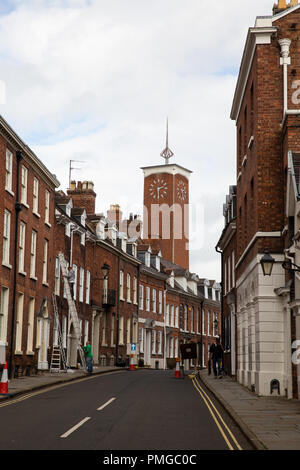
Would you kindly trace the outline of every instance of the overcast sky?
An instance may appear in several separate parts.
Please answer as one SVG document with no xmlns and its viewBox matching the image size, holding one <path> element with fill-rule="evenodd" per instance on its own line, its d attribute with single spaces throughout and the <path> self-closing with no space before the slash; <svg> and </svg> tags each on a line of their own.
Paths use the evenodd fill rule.
<svg viewBox="0 0 300 470">
<path fill-rule="evenodd" d="M 197 225 L 190 228 L 192 234 L 190 268 L 200 276 L 220 280 L 220 257 L 214 250 L 223 228 L 222 206 L 230 184 L 235 184 L 235 124 L 229 117 L 237 77 L 248 28 L 253 26 L 257 15 L 271 15 L 273 0 L 233 0 L 210 2 L 202 0 L 69 0 L 0 0 L 0 42 L 1 76 L 6 88 L 6 102 L 0 105 L 0 112 L 19 135 L 35 152 L 60 181 L 62 191 L 68 187 L 69 159 L 85 161 L 74 165 L 82 169 L 73 171 L 73 180 L 94 180 L 97 196 L 97 212 L 105 212 L 111 203 L 119 203 L 125 214 L 134 213 L 142 214 L 143 194 L 143 174 L 140 167 L 164 163 L 159 153 L 164 149 L 166 118 L 169 117 L 169 146 L 175 154 L 173 161 L 193 171 L 190 182 L 190 198 L 194 212 L 198 214 Z"/>
</svg>

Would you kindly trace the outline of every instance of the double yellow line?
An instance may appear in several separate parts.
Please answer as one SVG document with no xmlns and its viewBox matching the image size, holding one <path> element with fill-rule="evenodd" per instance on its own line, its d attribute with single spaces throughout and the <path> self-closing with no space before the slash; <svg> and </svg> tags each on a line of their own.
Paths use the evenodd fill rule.
<svg viewBox="0 0 300 470">
<path fill-rule="evenodd" d="M 200 385 L 196 378 L 192 378 L 192 382 L 195 388 L 198 392 L 202 398 L 209 411 L 217 426 L 229 449 L 230 450 L 243 450 L 239 444 L 235 437 L 225 422 L 219 412 L 210 398 L 204 390 Z"/>
</svg>

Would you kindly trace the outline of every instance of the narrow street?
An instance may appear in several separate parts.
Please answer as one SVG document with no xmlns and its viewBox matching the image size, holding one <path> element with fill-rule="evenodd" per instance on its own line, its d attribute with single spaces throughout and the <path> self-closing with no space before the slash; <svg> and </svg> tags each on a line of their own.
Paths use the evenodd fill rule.
<svg viewBox="0 0 300 470">
<path fill-rule="evenodd" d="M 148 371 L 121 372 L 87 378 L 86 380 L 28 394 L 0 404 L 0 449 L 15 450 L 225 450 L 252 449 L 250 445 L 223 409 L 211 398 L 203 385 L 197 380 L 191 380 L 186 376 L 184 380 L 174 378 L 174 371 Z"/>
</svg>

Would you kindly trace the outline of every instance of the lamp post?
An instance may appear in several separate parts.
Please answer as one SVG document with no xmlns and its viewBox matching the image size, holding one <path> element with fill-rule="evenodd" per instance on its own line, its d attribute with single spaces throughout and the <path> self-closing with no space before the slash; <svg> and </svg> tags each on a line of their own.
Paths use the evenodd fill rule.
<svg viewBox="0 0 300 470">
<path fill-rule="evenodd" d="M 217 337 L 218 335 L 218 325 L 219 323 L 217 317 L 216 317 L 213 323 L 214 323 L 215 331 Z"/>
<path fill-rule="evenodd" d="M 106 304 L 107 304 L 108 296 L 108 279 L 110 267 L 105 263 L 104 264 L 101 269 L 103 276 L 103 303 Z"/>
</svg>

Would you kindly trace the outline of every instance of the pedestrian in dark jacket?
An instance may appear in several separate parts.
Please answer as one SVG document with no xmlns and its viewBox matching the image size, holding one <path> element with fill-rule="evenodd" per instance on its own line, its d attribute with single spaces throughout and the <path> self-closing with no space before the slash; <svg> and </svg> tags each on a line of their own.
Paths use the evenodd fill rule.
<svg viewBox="0 0 300 470">
<path fill-rule="evenodd" d="M 222 367 L 223 353 L 224 351 L 219 338 L 218 336 L 215 343 L 211 345 L 210 350 L 210 358 L 213 362 L 213 369 L 215 378 L 223 379 L 222 378 Z"/>
</svg>

